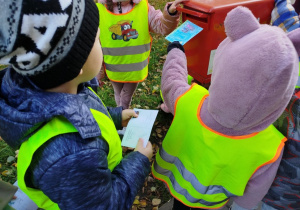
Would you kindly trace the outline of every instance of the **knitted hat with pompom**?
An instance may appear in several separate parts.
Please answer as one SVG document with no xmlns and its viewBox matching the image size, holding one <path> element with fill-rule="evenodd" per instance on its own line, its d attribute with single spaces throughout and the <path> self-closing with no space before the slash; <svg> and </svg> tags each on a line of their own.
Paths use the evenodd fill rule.
<svg viewBox="0 0 300 210">
<path fill-rule="evenodd" d="M 88 56 L 94 44 L 99 22 L 99 16 L 97 8 L 93 0 L 0 0 L 1 7 L 0 20 L 2 21 L 0 27 L 0 64 L 12 65 L 13 69 L 18 73 L 29 78 L 35 85 L 43 89 L 47 89 L 55 87 L 73 79 L 78 75 Z"/>
</svg>

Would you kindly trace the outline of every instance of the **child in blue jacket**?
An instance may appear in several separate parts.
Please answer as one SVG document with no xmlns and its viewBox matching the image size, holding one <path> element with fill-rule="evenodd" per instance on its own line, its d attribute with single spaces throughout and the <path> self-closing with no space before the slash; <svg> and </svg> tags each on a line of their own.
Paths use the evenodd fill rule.
<svg viewBox="0 0 300 210">
<path fill-rule="evenodd" d="M 120 107 L 114 108 L 105 107 L 100 98 L 93 92 L 89 81 L 97 75 L 102 63 L 102 52 L 99 40 L 99 14 L 95 3 L 91 0 L 14 0 L 10 1 L 0 0 L 2 12 L 0 14 L 0 63 L 9 65 L 7 69 L 0 71 L 0 135 L 12 148 L 19 149 L 18 164 L 18 185 L 41 209 L 130 209 L 138 191 L 142 186 L 150 170 L 150 164 L 149 159 L 152 155 L 152 147 L 150 142 L 143 148 L 143 141 L 140 139 L 134 152 L 122 158 L 121 141 L 116 131 L 126 125 L 132 116 L 138 117 L 133 110 L 124 110 Z"/>
</svg>

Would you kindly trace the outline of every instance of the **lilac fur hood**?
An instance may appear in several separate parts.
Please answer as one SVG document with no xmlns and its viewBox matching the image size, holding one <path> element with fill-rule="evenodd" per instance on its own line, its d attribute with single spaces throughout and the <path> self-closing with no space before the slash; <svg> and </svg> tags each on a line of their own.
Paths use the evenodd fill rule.
<svg viewBox="0 0 300 210">
<path fill-rule="evenodd" d="M 298 78 L 299 64 L 298 56 L 300 39 L 300 30 L 296 30 L 287 35 L 280 28 L 268 25 L 260 25 L 249 9 L 245 7 L 237 7 L 227 14 L 224 25 L 227 37 L 219 46 L 216 51 L 208 101 L 207 110 L 214 119 L 218 123 L 226 128 L 240 131 L 252 129 L 259 127 L 258 131 L 266 128 L 261 128 L 261 124 L 269 125 L 275 121 L 283 111 L 290 99 L 292 95 Z"/>
</svg>

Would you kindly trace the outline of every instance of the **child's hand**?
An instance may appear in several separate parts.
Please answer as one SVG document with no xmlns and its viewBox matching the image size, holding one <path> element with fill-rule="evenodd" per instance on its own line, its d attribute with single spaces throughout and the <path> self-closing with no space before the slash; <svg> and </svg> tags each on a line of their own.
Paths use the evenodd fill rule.
<svg viewBox="0 0 300 210">
<path fill-rule="evenodd" d="M 132 117 L 136 117 L 134 118 L 138 117 L 138 115 L 134 110 L 130 109 L 126 109 L 122 111 L 122 125 L 123 127 L 127 127 L 127 125 L 129 121 Z"/>
<path fill-rule="evenodd" d="M 188 0 L 175 0 L 169 8 L 170 9 L 168 9 L 170 14 L 173 14 L 177 11 L 176 8 L 178 5 L 185 1 L 190 1 Z"/>
<path fill-rule="evenodd" d="M 143 147 L 144 141 L 142 138 L 139 138 L 137 145 L 134 151 L 138 151 L 139 152 L 147 157 L 148 157 L 148 158 L 150 162 L 153 155 L 153 152 L 152 145 L 149 140 L 145 148 L 144 145 Z"/>
</svg>

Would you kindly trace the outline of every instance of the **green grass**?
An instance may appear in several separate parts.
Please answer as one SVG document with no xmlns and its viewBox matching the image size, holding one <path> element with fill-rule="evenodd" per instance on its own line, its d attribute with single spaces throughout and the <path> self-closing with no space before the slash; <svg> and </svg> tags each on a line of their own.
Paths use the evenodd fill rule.
<svg viewBox="0 0 300 210">
<path fill-rule="evenodd" d="M 131 108 L 156 109 L 161 102 L 160 93 L 160 85 L 161 75 L 163 64 L 165 60 L 166 51 L 168 43 L 163 37 L 158 35 L 152 34 L 153 40 L 150 57 L 149 69 L 149 73 L 147 78 L 144 82 L 140 82 L 135 93 L 134 92 Z M 0 179 L 7 182 L 14 183 L 16 180 L 16 168 L 14 164 L 16 160 L 12 162 L 8 163 L 6 159 L 10 156 L 15 156 L 15 151 L 10 148 L 4 141 L 0 140 Z M 151 135 L 150 140 L 156 148 L 160 145 L 162 140 L 166 133 L 167 129 L 168 129 L 172 119 L 172 114 L 166 114 L 160 111 L 157 118 Z M 107 106 L 116 106 L 114 99 L 114 92 L 109 80 L 105 79 L 105 85 L 101 88 L 98 89 L 98 93 L 103 101 Z M 165 188 L 160 182 L 156 180 L 155 185 L 160 185 L 162 196 L 161 194 L 162 203 L 165 203 L 171 196 L 167 193 L 165 193 Z M 163 9 L 166 2 L 166 0 L 149 0 L 149 3 L 155 7 L 155 9 Z M 156 130 L 162 128 L 162 132 L 157 134 Z M 4 67 L 0 65 L 0 69 Z"/>
<path fill-rule="evenodd" d="M 16 164 L 16 160 L 9 162 L 7 161 L 8 157 L 15 157 L 15 152 L 2 140 L 0 140 L 0 174 L 1 174 L 0 178 L 4 181 L 8 182 L 12 184 L 16 181 L 17 174 L 17 170 L 15 164 Z"/>
</svg>

